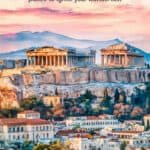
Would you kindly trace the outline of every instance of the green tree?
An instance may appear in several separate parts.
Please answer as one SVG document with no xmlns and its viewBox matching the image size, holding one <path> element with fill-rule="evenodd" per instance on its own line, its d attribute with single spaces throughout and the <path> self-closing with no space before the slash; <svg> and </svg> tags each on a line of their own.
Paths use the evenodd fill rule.
<svg viewBox="0 0 150 150">
<path fill-rule="evenodd" d="M 25 141 L 22 146 L 22 149 L 25 150 L 33 150 L 33 146 L 34 147 L 32 143 L 33 142 L 27 141 Z"/>
<path fill-rule="evenodd" d="M 150 113 L 150 82 L 146 82 L 148 83 L 145 83 L 146 88 L 145 91 L 144 95 L 145 93 L 145 98 L 144 105 L 143 105 L 145 109 L 145 111 L 147 114 Z"/>
<path fill-rule="evenodd" d="M 22 109 L 25 110 L 34 110 L 40 112 L 41 116 L 41 118 L 47 119 L 51 119 L 49 118 L 53 116 L 50 116 L 46 115 L 48 114 L 52 114 L 52 107 L 50 106 L 46 106 L 43 102 L 42 100 L 38 100 L 34 97 L 32 97 L 27 99 L 26 99 L 22 101 L 21 106 Z"/>
<path fill-rule="evenodd" d="M 100 104 L 101 109 L 102 113 L 112 114 L 113 110 L 113 106 L 111 102 L 111 98 L 112 99 L 108 94 L 107 87 L 104 91 L 104 94 L 102 102 Z"/>
<path fill-rule="evenodd" d="M 40 145 L 36 145 L 34 148 L 34 150 L 53 150 L 49 147 L 51 146 L 47 144 L 38 144 Z"/>
<path fill-rule="evenodd" d="M 114 99 L 114 103 L 118 103 L 119 101 L 119 94 L 120 96 L 118 89 L 116 89 L 115 92 Z"/>
<path fill-rule="evenodd" d="M 150 124 L 149 120 L 147 120 L 147 124 L 145 126 L 145 131 L 148 131 L 150 128 Z"/>
<path fill-rule="evenodd" d="M 122 144 L 121 142 L 120 149 L 121 150 L 125 150 L 127 145 L 124 141 Z"/>
<path fill-rule="evenodd" d="M 109 108 L 111 103 L 111 98 L 108 94 L 107 87 L 104 91 L 104 95 L 103 100 L 101 104 L 103 106 Z"/>
<path fill-rule="evenodd" d="M 55 141 L 57 142 L 52 142 L 49 144 L 39 144 L 34 147 L 34 150 L 71 150 L 69 147 L 69 145 L 62 143 L 59 141 Z"/>
<path fill-rule="evenodd" d="M 16 117 L 17 113 L 21 110 L 19 109 L 13 108 L 15 109 L 11 108 L 13 109 L 1 109 L 0 112 L 0 117 L 3 118 L 12 118 Z"/>
</svg>

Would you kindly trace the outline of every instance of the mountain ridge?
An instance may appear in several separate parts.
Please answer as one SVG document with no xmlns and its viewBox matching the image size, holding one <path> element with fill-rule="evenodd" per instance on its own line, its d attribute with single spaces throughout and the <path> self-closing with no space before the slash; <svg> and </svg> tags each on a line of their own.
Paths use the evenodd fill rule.
<svg viewBox="0 0 150 150">
<path fill-rule="evenodd" d="M 52 32 L 47 31 L 39 32 L 22 31 L 22 32 L 6 34 L 0 34 L 0 49 L 1 53 L 0 54 L 0 58 L 7 59 L 12 58 L 10 59 L 22 58 L 26 58 L 25 51 L 26 49 L 39 47 L 47 45 L 52 46 L 59 48 L 66 48 L 70 47 L 75 49 L 80 52 L 85 52 L 89 50 L 96 50 L 97 52 L 96 58 L 96 62 L 99 62 L 100 56 L 99 50 L 108 46 L 115 44 L 124 43 L 123 41 L 117 38 L 115 39 L 103 41 L 99 41 L 84 39 L 78 39 L 64 35 Z M 150 62 L 150 54 L 139 48 L 132 46 L 137 53 L 144 55 L 146 62 Z M 8 51 L 2 53 L 3 50 Z M 127 43 L 130 47 L 131 45 Z"/>
</svg>

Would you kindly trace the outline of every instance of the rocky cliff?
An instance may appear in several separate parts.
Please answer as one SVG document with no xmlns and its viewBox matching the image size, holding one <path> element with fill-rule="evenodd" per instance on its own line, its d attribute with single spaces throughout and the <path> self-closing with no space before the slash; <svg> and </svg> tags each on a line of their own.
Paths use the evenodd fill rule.
<svg viewBox="0 0 150 150">
<path fill-rule="evenodd" d="M 137 86 L 142 86 L 144 82 L 146 82 L 150 81 L 150 70 L 142 69 L 143 70 L 137 69 L 106 69 L 96 68 L 94 69 L 78 69 L 74 70 L 62 71 L 59 70 L 51 71 L 33 72 L 25 71 L 20 74 L 14 74 L 10 76 L 2 76 L 0 79 L 0 100 L 3 102 L 8 100 L 8 99 L 12 101 L 21 100 L 28 97 L 32 96 L 43 97 L 44 95 L 48 95 L 55 94 L 56 87 L 60 96 L 64 98 L 67 97 L 78 97 L 79 95 L 84 93 L 86 89 L 90 90 L 94 94 L 98 96 L 98 97 L 102 97 L 103 95 L 103 91 L 107 86 L 109 90 L 109 94 L 113 94 L 116 88 L 123 89 L 125 90 L 129 98 L 133 91 L 134 93 L 134 88 Z M 6 88 L 5 92 L 2 90 Z"/>
<path fill-rule="evenodd" d="M 39 85 L 45 84 L 64 85 L 68 85 L 83 84 L 93 82 L 100 82 L 119 83 L 141 83 L 150 81 L 150 69 L 104 69 L 94 68 L 96 69 L 81 69 L 65 71 L 56 70 L 54 71 L 36 72 L 33 73 L 29 72 L 25 72 L 19 75 L 14 75 L 10 76 L 12 84 L 15 85 L 20 86 L 24 85 L 26 86 Z"/>
</svg>

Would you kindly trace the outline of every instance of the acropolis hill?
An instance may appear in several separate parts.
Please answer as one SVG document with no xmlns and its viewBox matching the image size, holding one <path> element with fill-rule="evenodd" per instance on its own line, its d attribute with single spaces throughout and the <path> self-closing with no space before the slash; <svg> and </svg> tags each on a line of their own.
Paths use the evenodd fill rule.
<svg viewBox="0 0 150 150">
<path fill-rule="evenodd" d="M 6 70 L 1 73 L 0 84 L 0 97 L 1 101 L 10 106 L 19 101 L 25 98 L 32 97 L 30 96 L 42 97 L 46 95 L 54 95 L 56 88 L 61 98 L 72 97 L 77 97 L 82 94 L 88 89 L 94 94 L 99 97 L 103 97 L 103 92 L 106 87 L 111 91 L 110 93 L 111 95 L 116 88 L 123 88 L 126 92 L 129 97 L 131 93 L 132 95 L 133 89 L 137 86 L 142 86 L 144 82 L 150 81 L 150 70 L 144 69 L 103 69 L 99 67 L 95 68 L 77 68 L 65 70 L 61 70 L 37 69 L 30 68 L 21 70 L 18 69 L 16 73 L 13 69 L 13 74 L 5 75 L 9 72 Z"/>
<path fill-rule="evenodd" d="M 74 50 L 70 49 L 69 50 L 63 49 L 47 46 L 39 48 L 30 49 L 26 51 L 27 59 L 23 60 L 15 60 L 15 69 L 2 69 L 0 75 L 0 92 L 1 108 L 13 107 L 19 105 L 19 101 L 29 97 L 35 96 L 39 98 L 42 98 L 47 95 L 54 95 L 57 88 L 58 94 L 61 98 L 73 98 L 78 97 L 82 94 L 87 90 L 89 90 L 95 95 L 100 98 L 103 96 L 103 92 L 106 87 L 110 90 L 109 94 L 113 94 L 116 88 L 123 89 L 126 93 L 129 98 L 136 87 L 143 88 L 145 82 L 150 82 L 150 70 L 145 68 L 144 63 L 144 58 L 142 55 L 135 53 L 133 48 L 125 44 L 118 44 L 116 45 L 107 47 L 107 48 L 102 50 L 101 57 L 102 57 L 101 62 L 102 61 L 101 65 L 95 65 L 95 51 L 91 50 L 85 53 L 79 53 Z M 6 61 L 4 62 L 1 63 L 11 64 Z"/>
</svg>

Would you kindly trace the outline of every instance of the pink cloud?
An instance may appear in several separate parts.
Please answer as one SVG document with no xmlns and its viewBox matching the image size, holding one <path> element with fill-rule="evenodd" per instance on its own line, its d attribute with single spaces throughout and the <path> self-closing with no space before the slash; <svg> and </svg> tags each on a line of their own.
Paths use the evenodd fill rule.
<svg viewBox="0 0 150 150">
<path fill-rule="evenodd" d="M 144 43 L 149 50 L 149 42 L 143 42 L 148 40 L 149 36 L 147 36 L 150 31 L 150 26 L 149 28 L 150 20 L 150 9 L 147 7 L 136 5 L 119 5 L 108 8 L 99 8 L 96 6 L 92 7 L 92 9 L 89 8 L 84 10 L 80 9 L 76 9 L 72 7 L 66 7 L 60 4 L 56 7 L 41 5 L 41 7 L 37 6 L 31 7 L 26 6 L 25 8 L 7 9 L 0 9 L 0 20 L 4 20 L 0 24 L 0 33 L 7 33 L 23 31 L 42 31 L 46 30 L 73 36 L 75 35 L 78 38 L 92 38 L 97 39 L 106 37 L 111 38 L 126 37 L 123 39 L 128 40 L 132 36 L 136 38 L 137 34 L 145 40 L 136 40 L 140 43 Z M 7 35 L 10 36 L 12 35 Z"/>
<path fill-rule="evenodd" d="M 1 9 L 0 12 L 1 16 L 14 15 L 35 15 L 46 16 L 54 14 L 55 15 L 61 15 L 68 16 L 72 17 L 70 16 L 83 17 L 97 17 L 95 16 L 102 17 L 112 17 L 117 15 L 117 13 L 107 12 L 91 13 L 93 12 L 76 12 L 72 10 L 62 10 L 52 9 L 45 7 L 41 7 L 43 8 L 28 8 L 13 10 Z"/>
</svg>

